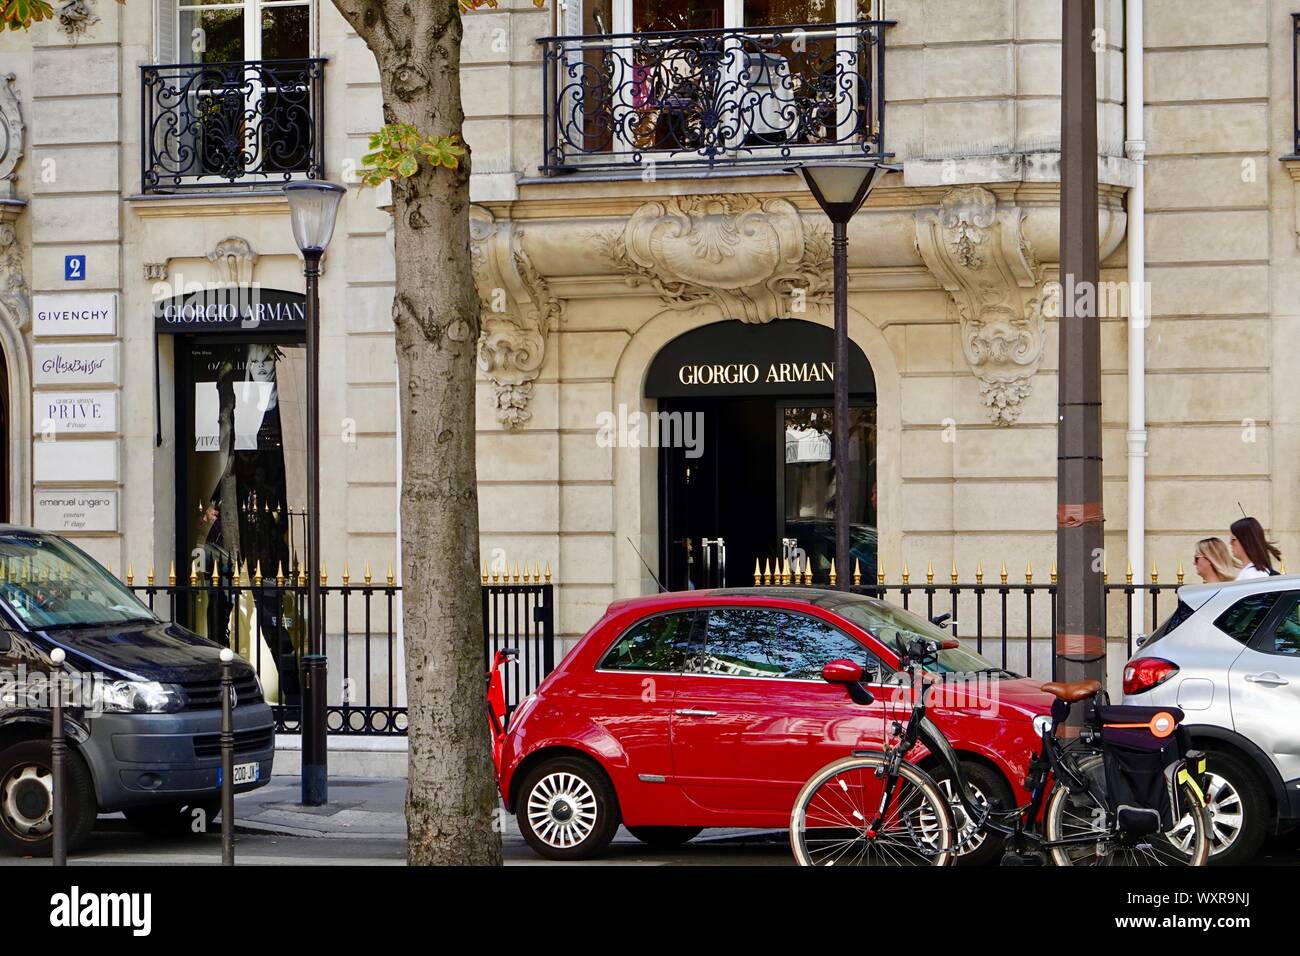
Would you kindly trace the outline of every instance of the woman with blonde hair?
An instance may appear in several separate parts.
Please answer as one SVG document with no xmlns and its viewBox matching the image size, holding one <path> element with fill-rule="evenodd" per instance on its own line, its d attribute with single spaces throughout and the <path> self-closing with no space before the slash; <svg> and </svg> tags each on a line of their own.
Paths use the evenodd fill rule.
<svg viewBox="0 0 1300 956">
<path fill-rule="evenodd" d="M 1238 575 L 1238 567 L 1227 544 L 1219 537 L 1208 537 L 1197 542 L 1194 553 L 1194 569 L 1205 583 L 1217 583 L 1235 580 Z"/>
</svg>

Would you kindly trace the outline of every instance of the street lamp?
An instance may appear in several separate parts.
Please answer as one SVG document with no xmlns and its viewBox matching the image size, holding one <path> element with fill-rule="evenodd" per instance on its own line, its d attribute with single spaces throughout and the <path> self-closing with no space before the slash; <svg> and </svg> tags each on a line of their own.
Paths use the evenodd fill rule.
<svg viewBox="0 0 1300 956">
<path fill-rule="evenodd" d="M 837 584 L 840 589 L 848 590 L 851 584 L 850 549 L 850 487 L 848 451 L 849 417 L 849 340 L 847 324 L 847 224 L 859 209 L 872 189 L 885 173 L 898 169 L 878 163 L 844 163 L 826 162 L 801 164 L 788 170 L 802 175 L 815 200 L 831 222 L 833 227 L 834 317 L 833 396 L 834 469 L 836 493 L 835 563 L 838 571 Z"/>
<path fill-rule="evenodd" d="M 306 285 L 307 412 L 307 495 L 306 559 L 308 590 L 308 648 L 301 661 L 303 686 L 300 725 L 302 738 L 301 801 L 306 806 L 324 806 L 328 795 L 327 770 L 326 685 L 327 663 L 321 626 L 320 560 L 319 403 L 319 280 L 321 259 L 332 237 L 339 205 L 346 190 L 337 184 L 318 181 L 300 181 L 284 186 L 294 238 L 303 256 Z"/>
</svg>

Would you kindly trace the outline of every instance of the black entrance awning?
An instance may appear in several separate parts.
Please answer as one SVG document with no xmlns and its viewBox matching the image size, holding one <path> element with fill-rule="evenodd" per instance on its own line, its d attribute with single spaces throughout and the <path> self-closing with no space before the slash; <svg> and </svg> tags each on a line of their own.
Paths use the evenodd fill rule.
<svg viewBox="0 0 1300 956">
<path fill-rule="evenodd" d="M 831 327 L 803 320 L 779 319 L 761 325 L 725 320 L 692 330 L 668 342 L 653 359 L 646 378 L 645 395 L 652 398 L 730 397 L 770 395 L 829 396 L 833 393 L 834 367 L 834 333 Z M 875 396 L 875 380 L 870 366 L 862 350 L 850 340 L 849 390 L 856 397 Z"/>
</svg>

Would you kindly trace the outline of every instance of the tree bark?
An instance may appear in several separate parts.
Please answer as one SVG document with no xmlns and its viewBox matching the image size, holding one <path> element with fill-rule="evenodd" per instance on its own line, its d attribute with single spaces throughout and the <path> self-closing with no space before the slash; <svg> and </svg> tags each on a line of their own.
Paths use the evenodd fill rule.
<svg viewBox="0 0 1300 956">
<path fill-rule="evenodd" d="M 475 452 L 475 355 L 479 329 L 479 302 L 472 275 L 469 228 L 469 154 L 454 171 L 422 163 L 417 175 L 393 182 L 396 282 L 394 313 L 402 436 L 401 512 L 404 628 L 409 743 L 407 804 L 408 863 L 420 865 L 500 865 L 502 844 L 494 821 L 497 798 L 485 717 Z M 457 0 L 333 0 L 374 54 L 380 69 L 385 123 L 405 123 L 430 136 L 460 135 L 463 123 L 459 70 L 462 27 Z"/>
</svg>

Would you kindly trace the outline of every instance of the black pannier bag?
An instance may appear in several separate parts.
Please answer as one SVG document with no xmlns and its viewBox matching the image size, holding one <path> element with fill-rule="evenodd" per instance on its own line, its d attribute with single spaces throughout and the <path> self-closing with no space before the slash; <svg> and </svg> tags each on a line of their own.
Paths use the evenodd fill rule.
<svg viewBox="0 0 1300 956">
<path fill-rule="evenodd" d="M 1182 725 L 1184 715 L 1180 708 L 1121 705 L 1101 705 L 1093 708 L 1093 719 L 1100 730 L 1105 776 L 1105 787 L 1108 809 L 1122 830 L 1137 836 L 1170 831 L 1181 811 L 1176 804 L 1178 798 L 1171 773 L 1187 750 L 1188 736 Z"/>
</svg>

